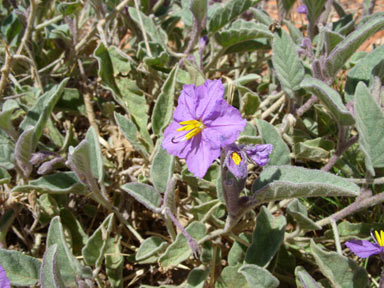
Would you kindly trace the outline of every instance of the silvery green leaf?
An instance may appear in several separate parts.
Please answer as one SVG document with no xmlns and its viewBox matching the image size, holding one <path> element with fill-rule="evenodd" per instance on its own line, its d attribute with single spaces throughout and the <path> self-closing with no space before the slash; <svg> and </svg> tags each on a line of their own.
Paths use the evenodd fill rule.
<svg viewBox="0 0 384 288">
<path fill-rule="evenodd" d="M 249 10 L 251 10 L 256 21 L 263 24 L 268 26 L 272 24 L 273 22 L 273 21 L 270 17 L 266 11 L 259 8 L 252 8 Z"/>
<path fill-rule="evenodd" d="M 334 143 L 321 137 L 313 139 L 302 141 L 297 142 L 293 147 L 293 151 L 296 159 L 300 159 L 308 161 L 322 162 L 327 159 L 329 155 L 329 151 L 334 148 Z"/>
<path fill-rule="evenodd" d="M 296 45 L 300 45 L 304 37 L 302 32 L 295 26 L 295 24 L 288 20 L 284 20 L 284 23 L 288 29 L 290 35 L 293 41 Z"/>
<path fill-rule="evenodd" d="M 222 271 L 219 278 L 217 280 L 215 286 L 215 288 L 220 288 L 237 287 L 248 288 L 252 288 L 252 287 L 247 281 L 245 277 L 238 271 L 241 266 L 241 264 L 234 266 L 226 266 Z"/>
<path fill-rule="evenodd" d="M 106 272 L 108 280 L 111 284 L 111 287 L 116 288 L 123 288 L 123 284 L 124 280 L 123 279 L 124 257 L 121 252 L 121 236 L 119 235 L 114 238 L 110 237 L 107 243 L 105 254 L 105 262 Z"/>
<path fill-rule="evenodd" d="M 244 260 L 248 247 L 241 243 L 237 241 L 234 241 L 232 246 L 228 254 L 228 263 L 230 266 L 234 266 L 242 263 Z M 250 244 L 252 239 L 250 238 L 252 238 L 250 234 L 248 234 L 242 233 L 238 236 L 246 242 Z"/>
<path fill-rule="evenodd" d="M 275 32 L 272 44 L 272 62 L 278 78 L 281 84 L 283 89 L 290 97 L 294 97 L 294 91 L 300 88 L 300 83 L 303 79 L 305 73 L 304 68 L 298 55 L 295 45 L 288 34 L 283 30 L 281 30 L 281 34 Z"/>
<path fill-rule="evenodd" d="M 172 118 L 174 104 L 174 100 L 176 80 L 177 75 L 178 71 L 178 65 L 176 65 L 169 74 L 162 87 L 161 92 L 156 102 L 152 115 L 152 128 L 157 137 L 167 125 L 168 125 Z"/>
<path fill-rule="evenodd" d="M 365 269 L 356 264 L 355 262 L 350 259 L 335 252 L 331 252 L 325 251 L 311 239 L 311 243 L 310 246 L 313 257 L 314 256 L 316 263 L 319 267 L 321 272 L 331 281 L 333 287 L 341 288 L 342 287 L 367 287 L 368 283 L 368 275 Z"/>
<path fill-rule="evenodd" d="M 293 5 L 296 1 L 297 0 L 278 0 L 277 2 L 278 6 L 279 14 L 283 15 L 287 15 L 291 9 Z"/>
<path fill-rule="evenodd" d="M 322 227 L 318 225 L 312 220 L 308 217 L 308 212 L 306 208 L 298 199 L 295 199 L 291 202 L 290 202 L 287 208 L 287 213 L 291 215 L 297 222 L 299 225 L 301 229 L 308 230 L 320 230 L 323 228 Z"/>
<path fill-rule="evenodd" d="M 0 248 L 0 264 L 4 269 L 12 285 L 19 286 L 32 286 L 36 285 L 39 281 L 41 262 L 37 259 L 33 257 L 23 254 L 22 252 L 3 249 Z"/>
<path fill-rule="evenodd" d="M 2 134 L 0 134 L 0 167 L 4 168 L 8 170 L 13 169 L 15 161 L 14 156 L 14 148 L 13 144 L 10 139 Z"/>
<path fill-rule="evenodd" d="M 47 248 L 44 254 L 40 274 L 40 283 L 42 288 L 64 288 L 65 286 L 60 274 L 60 270 L 57 264 L 57 251 L 58 247 L 56 243 Z"/>
<path fill-rule="evenodd" d="M 169 57 L 168 53 L 165 50 L 159 43 L 155 42 L 148 42 L 148 45 L 151 51 L 151 56 L 149 56 L 149 53 L 145 44 L 143 41 L 138 44 L 137 57 L 141 60 L 148 65 L 153 66 L 153 68 L 157 69 L 157 67 L 164 67 L 168 63 Z"/>
<path fill-rule="evenodd" d="M 0 185 L 9 183 L 9 182 L 11 179 L 11 177 L 7 170 L 1 167 L 0 168 Z"/>
<path fill-rule="evenodd" d="M 34 140 L 36 128 L 32 127 L 27 127 L 21 134 L 16 142 L 14 155 L 16 164 L 19 169 L 23 172 L 23 177 L 28 178 L 33 168 L 30 162 L 34 148 Z"/>
<path fill-rule="evenodd" d="M 72 247 L 74 255 L 79 255 L 81 254 L 81 250 L 85 244 L 88 240 L 88 236 L 84 230 L 80 222 L 71 211 L 69 208 L 61 208 L 59 212 L 59 215 L 62 223 L 66 230 L 70 233 L 72 240 Z"/>
<path fill-rule="evenodd" d="M 90 185 L 90 180 L 95 178 L 92 176 L 90 148 L 88 141 L 84 139 L 75 147 L 69 147 L 68 159 L 66 163 L 76 175 L 82 183 L 87 184 L 85 185 Z"/>
<path fill-rule="evenodd" d="M 269 165 L 279 165 L 290 164 L 290 152 L 288 147 L 279 134 L 274 126 L 263 120 L 259 119 L 257 122 L 257 127 L 261 136 L 263 140 L 264 144 L 273 144 L 273 150 L 270 156 L 270 160 Z"/>
<path fill-rule="evenodd" d="M 295 270 L 296 282 L 297 287 L 300 288 L 320 288 L 323 286 L 321 286 L 317 283 L 315 279 L 313 279 L 311 275 L 301 266 L 297 266 Z"/>
<path fill-rule="evenodd" d="M 384 116 L 383 112 L 373 98 L 370 92 L 363 82 L 359 82 L 356 89 L 355 96 L 355 114 L 357 125 L 357 129 L 359 133 L 359 141 L 360 147 L 365 156 L 365 165 L 370 174 L 374 176 L 375 174 L 374 168 L 379 168 L 384 167 Z"/>
<path fill-rule="evenodd" d="M 256 5 L 260 0 L 231 0 L 227 2 L 226 1 L 225 5 L 216 10 L 214 14 L 209 18 L 208 26 L 208 30 L 210 33 L 214 33 L 234 19 L 252 6 Z"/>
<path fill-rule="evenodd" d="M 251 40 L 258 38 L 273 38 L 273 34 L 270 31 L 266 25 L 258 23 L 247 21 L 240 19 L 234 22 L 229 28 L 220 32 L 215 33 L 215 39 L 220 46 L 227 47 L 246 41 Z"/>
<path fill-rule="evenodd" d="M 60 269 L 60 273 L 66 287 L 75 287 L 76 279 L 77 277 L 84 278 L 92 278 L 92 273 L 89 267 L 83 267 L 80 263 L 72 253 L 66 242 L 66 238 L 62 224 L 59 216 L 55 216 L 51 221 L 47 235 L 46 246 L 48 248 L 53 245 L 57 244 L 57 264 Z"/>
<path fill-rule="evenodd" d="M 107 243 L 109 240 L 110 234 L 112 230 L 113 220 L 113 214 L 109 214 L 102 223 L 89 238 L 82 250 L 82 254 L 84 258 L 85 264 L 92 265 L 96 267 L 100 267 L 101 266 L 105 256 L 105 251 L 107 247 Z"/>
<path fill-rule="evenodd" d="M 160 25 L 155 25 L 155 24 L 152 19 L 140 11 L 139 12 L 145 29 L 145 33 L 147 33 L 151 40 L 156 42 L 164 46 L 166 42 L 167 44 L 167 37 L 166 33 L 162 30 Z M 141 27 L 139 17 L 137 11 L 134 7 L 129 7 L 129 13 L 132 18 L 138 25 L 138 27 Z"/>
<path fill-rule="evenodd" d="M 91 168 L 93 177 L 97 179 L 99 183 L 103 182 L 104 178 L 104 174 L 103 157 L 101 151 L 101 149 L 98 137 L 99 137 L 97 133 L 93 127 L 90 127 L 87 132 L 86 137 L 87 141 L 89 145 L 89 149 L 92 156 L 90 159 Z"/>
<path fill-rule="evenodd" d="M 124 72 L 125 68 L 118 64 L 119 62 L 112 60 L 114 54 L 110 51 L 114 51 L 117 49 L 112 46 L 107 49 L 101 41 L 95 50 L 94 56 L 98 61 L 99 66 L 98 73 L 102 81 L 103 87 L 111 91 L 115 101 L 124 108 L 124 109 L 133 120 L 139 130 L 141 137 L 140 139 L 149 151 L 153 148 L 153 143 L 148 132 L 147 126 L 148 122 L 148 107 L 144 95 L 133 81 L 126 77 L 114 77 L 115 73 L 120 74 L 120 68 Z"/>
<path fill-rule="evenodd" d="M 253 233 L 252 238 L 252 242 L 248 249 L 246 253 L 245 262 L 247 264 L 254 264 L 261 267 L 266 267 L 270 262 L 279 249 L 284 239 L 286 221 L 285 217 L 281 215 L 277 217 L 273 216 L 265 206 L 262 206 L 260 211 L 256 219 L 256 227 Z"/>
<path fill-rule="evenodd" d="M 263 170 L 258 179 L 253 183 L 252 190 L 253 193 L 257 193 L 256 199 L 261 202 L 267 202 L 289 198 L 304 197 L 342 196 L 355 197 L 359 195 L 361 189 L 357 185 L 343 178 L 330 173 L 317 170 L 291 166 L 269 166 Z"/>
<path fill-rule="evenodd" d="M 365 23 L 360 27 L 351 33 L 342 41 L 335 47 L 326 59 L 325 64 L 325 73 L 329 78 L 333 79 L 346 62 L 355 52 L 362 44 L 364 41 L 377 32 L 384 28 L 384 16 L 380 17 L 376 17 L 371 19 Z"/>
<path fill-rule="evenodd" d="M 67 194 L 71 193 L 78 194 L 84 194 L 88 191 L 84 185 L 80 181 L 77 177 L 74 172 L 57 172 L 57 173 L 46 175 L 30 181 L 28 184 L 15 186 L 12 190 L 14 192 L 24 192 L 29 193 L 33 189 L 41 193 L 56 194 Z"/>
<path fill-rule="evenodd" d="M 159 264 L 163 267 L 173 267 L 188 259 L 192 254 L 192 252 L 189 246 L 186 238 L 183 233 L 179 233 L 176 238 L 176 239 L 172 244 L 168 246 L 165 252 L 160 256 L 159 260 Z M 204 237 L 207 233 L 205 225 L 199 222 L 191 222 L 185 230 L 191 237 L 197 241 Z"/>
<path fill-rule="evenodd" d="M 33 126 L 35 129 L 33 143 L 31 149 L 32 152 L 34 152 L 37 146 L 37 144 L 43 132 L 43 129 L 47 122 L 54 107 L 58 101 L 61 96 L 64 89 L 70 78 L 64 78 L 60 84 L 55 85 L 49 90 L 40 97 L 38 99 L 36 103 L 27 113 L 19 128 L 21 131 L 25 131 L 28 127 Z"/>
<path fill-rule="evenodd" d="M 209 273 L 209 268 L 201 269 L 203 268 L 194 268 L 189 274 L 187 280 L 187 284 L 186 288 L 203 288 L 207 277 Z"/>
<path fill-rule="evenodd" d="M 332 23 L 332 30 L 344 36 L 348 35 L 350 33 L 354 30 L 355 30 L 355 21 L 353 15 L 354 14 L 348 14 L 339 19 L 339 20 Z"/>
<path fill-rule="evenodd" d="M 114 117 L 117 124 L 119 128 L 125 137 L 131 144 L 134 148 L 135 149 L 145 157 L 148 158 L 149 156 L 144 145 L 139 141 L 138 136 L 138 132 L 136 126 L 132 121 L 120 114 L 116 112 L 114 112 Z"/>
<path fill-rule="evenodd" d="M 257 265 L 251 264 L 245 264 L 239 268 L 239 272 L 244 275 L 250 287 L 255 288 L 274 288 L 279 287 L 280 282 L 279 281 L 273 274 L 266 269 Z"/>
<path fill-rule="evenodd" d="M 162 141 L 158 140 L 158 146 L 156 150 L 155 155 L 152 162 L 150 173 L 152 180 L 152 182 L 157 191 L 161 193 L 164 193 L 171 178 L 173 173 L 174 163 L 174 156 L 170 154 L 160 146 Z"/>
<path fill-rule="evenodd" d="M 146 102 L 145 96 L 139 89 L 134 81 L 128 78 L 124 77 L 119 77 L 115 79 L 118 87 L 121 92 L 120 99 L 122 106 L 130 116 L 132 120 L 137 126 L 140 133 L 140 137 L 139 139 L 145 146 L 149 152 L 153 149 L 153 142 L 149 134 L 147 126 L 148 124 L 148 112 L 149 108 Z"/>
<path fill-rule="evenodd" d="M 156 263 L 159 256 L 159 252 L 160 253 L 164 251 L 166 246 L 167 246 L 167 242 L 162 239 L 159 237 L 155 236 L 151 236 L 143 241 L 140 246 L 135 256 L 136 261 L 137 261 L 142 264 L 147 263 Z"/>
<path fill-rule="evenodd" d="M 303 0 L 303 3 L 306 5 L 308 13 L 307 12 L 307 17 L 311 27 L 314 27 L 317 23 L 317 21 L 325 7 L 326 0 Z"/>
<path fill-rule="evenodd" d="M 202 22 L 207 15 L 208 7 L 208 1 L 206 0 L 191 0 L 190 3 L 190 9 L 200 26 Z"/>
<path fill-rule="evenodd" d="M 129 183 L 122 185 L 120 188 L 138 201 L 146 207 L 151 210 L 155 212 L 159 212 L 158 211 L 162 202 L 162 198 L 160 194 L 151 186 L 146 184 L 138 183 Z"/>
<path fill-rule="evenodd" d="M 347 73 L 347 78 L 345 86 L 345 91 L 348 97 L 348 100 L 352 100 L 358 83 L 362 81 L 367 85 L 369 84 L 371 77 L 372 72 L 375 67 L 381 62 L 384 57 L 384 47 L 383 45 L 374 49 L 369 53 L 358 61 L 356 65 Z"/>
<path fill-rule="evenodd" d="M 305 78 L 302 82 L 300 86 L 305 89 L 316 95 L 329 110 L 332 114 L 335 119 L 342 125 L 353 125 L 355 121 L 351 113 L 347 110 L 342 101 L 342 99 L 338 92 L 333 89 L 320 80 L 313 78 Z"/>
<path fill-rule="evenodd" d="M 0 129 L 4 131 L 11 139 L 16 140 L 17 140 L 18 135 L 12 123 L 12 116 L 16 107 L 12 108 L 14 109 L 5 110 L 1 111 L 0 114 Z"/>
<path fill-rule="evenodd" d="M 324 39 L 326 47 L 326 51 L 330 52 L 331 51 L 333 50 L 335 46 L 341 42 L 343 39 L 344 41 L 344 36 L 337 32 L 331 30 L 327 28 L 325 28 L 323 32 L 324 34 Z"/>
</svg>

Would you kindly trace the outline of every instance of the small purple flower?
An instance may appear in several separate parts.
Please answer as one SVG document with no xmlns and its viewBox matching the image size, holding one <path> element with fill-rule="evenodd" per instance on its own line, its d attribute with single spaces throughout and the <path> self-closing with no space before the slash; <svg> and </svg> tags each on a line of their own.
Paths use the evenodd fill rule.
<svg viewBox="0 0 384 288">
<path fill-rule="evenodd" d="M 184 85 L 178 101 L 178 105 L 173 115 L 173 120 L 169 126 L 165 129 L 162 147 L 171 154 L 185 159 L 189 170 L 196 176 L 202 178 L 214 160 L 218 158 L 220 154 L 220 148 L 233 143 L 244 128 L 246 124 L 246 120 L 242 118 L 240 112 L 235 108 L 228 104 L 224 98 L 224 93 L 225 89 L 220 80 L 208 80 L 202 85 L 197 87 L 194 85 Z"/>
<path fill-rule="evenodd" d="M 301 4 L 297 9 L 297 12 L 301 14 L 306 14 L 308 13 L 307 6 L 305 4 Z"/>
<path fill-rule="evenodd" d="M 260 166 L 265 166 L 269 161 L 269 156 L 273 149 L 273 144 L 249 145 L 242 145 L 230 144 L 225 149 L 225 158 L 224 162 L 230 171 L 235 177 L 239 179 L 246 178 L 247 174 L 247 161 L 248 159 Z"/>
<path fill-rule="evenodd" d="M 10 282 L 3 267 L 0 264 L 0 287 L 3 288 L 10 288 L 11 286 L 10 287 Z"/>
<path fill-rule="evenodd" d="M 381 230 L 380 233 L 377 231 L 371 231 L 371 237 L 374 239 L 375 243 L 365 240 L 352 240 L 348 241 L 345 243 L 348 248 L 355 254 L 359 257 L 363 258 L 367 258 L 372 255 L 379 254 L 383 255 L 384 257 L 384 231 Z"/>
</svg>

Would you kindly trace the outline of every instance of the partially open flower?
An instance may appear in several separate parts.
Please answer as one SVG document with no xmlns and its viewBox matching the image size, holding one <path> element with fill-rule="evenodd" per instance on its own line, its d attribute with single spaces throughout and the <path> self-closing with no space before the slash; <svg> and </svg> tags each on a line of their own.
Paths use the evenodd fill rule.
<svg viewBox="0 0 384 288">
<path fill-rule="evenodd" d="M 246 178 L 247 174 L 247 160 L 249 160 L 260 166 L 265 166 L 269 161 L 269 156 L 273 149 L 273 144 L 248 145 L 242 145 L 232 144 L 225 147 L 225 164 L 233 175 L 237 178 L 241 179 Z"/>
<path fill-rule="evenodd" d="M 379 254 L 383 255 L 384 257 L 384 231 L 381 230 L 379 234 L 379 231 L 371 231 L 371 237 L 374 239 L 375 243 L 365 240 L 352 240 L 348 241 L 345 243 L 348 248 L 355 254 L 359 257 L 363 258 L 367 258 L 372 255 Z"/>
<path fill-rule="evenodd" d="M 185 159 L 189 170 L 196 176 L 202 178 L 214 160 L 219 157 L 221 148 L 234 142 L 246 124 L 246 120 L 242 118 L 240 112 L 235 108 L 227 103 L 224 97 L 224 87 L 220 80 L 208 80 L 202 85 L 197 87 L 194 85 L 185 85 L 178 100 L 178 105 L 173 115 L 173 122 L 165 129 L 162 147 L 171 154 Z"/>
</svg>

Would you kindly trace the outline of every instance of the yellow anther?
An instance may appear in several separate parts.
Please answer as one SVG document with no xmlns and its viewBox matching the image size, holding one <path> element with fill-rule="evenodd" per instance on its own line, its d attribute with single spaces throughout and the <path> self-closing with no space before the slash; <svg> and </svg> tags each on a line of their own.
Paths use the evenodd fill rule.
<svg viewBox="0 0 384 288">
<path fill-rule="evenodd" d="M 379 245 L 379 246 L 384 247 L 384 232 L 383 230 L 380 231 L 380 235 L 378 231 L 375 231 L 375 233 L 376 239 Z"/>
<path fill-rule="evenodd" d="M 179 122 L 180 125 L 182 125 L 184 126 L 177 129 L 178 132 L 183 131 L 190 131 L 183 137 L 187 140 L 188 140 L 200 133 L 205 127 L 203 123 L 199 121 L 195 120 L 186 120 L 188 121 Z"/>
<path fill-rule="evenodd" d="M 238 165 L 241 163 L 242 159 L 240 155 L 238 153 L 234 152 L 231 154 L 231 157 L 235 164 Z"/>
</svg>

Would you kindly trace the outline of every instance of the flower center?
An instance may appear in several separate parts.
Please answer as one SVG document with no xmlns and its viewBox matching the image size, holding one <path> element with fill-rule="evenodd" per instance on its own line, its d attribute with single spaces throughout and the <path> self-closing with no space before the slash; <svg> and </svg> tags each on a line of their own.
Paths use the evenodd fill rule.
<svg viewBox="0 0 384 288">
<path fill-rule="evenodd" d="M 179 122 L 180 125 L 183 125 L 183 127 L 177 129 L 177 131 L 190 131 L 183 137 L 187 140 L 188 140 L 200 133 L 205 127 L 203 123 L 201 121 L 193 120 L 189 120 L 187 121 Z"/>
<path fill-rule="evenodd" d="M 231 157 L 235 164 L 238 165 L 241 163 L 242 159 L 240 155 L 238 153 L 234 152 L 231 154 Z"/>
<path fill-rule="evenodd" d="M 375 231 L 375 236 L 377 243 L 377 245 L 378 243 L 380 247 L 384 247 L 384 231 L 381 230 L 380 233 L 380 235 L 378 231 Z"/>
</svg>

